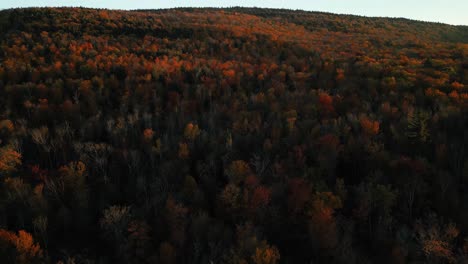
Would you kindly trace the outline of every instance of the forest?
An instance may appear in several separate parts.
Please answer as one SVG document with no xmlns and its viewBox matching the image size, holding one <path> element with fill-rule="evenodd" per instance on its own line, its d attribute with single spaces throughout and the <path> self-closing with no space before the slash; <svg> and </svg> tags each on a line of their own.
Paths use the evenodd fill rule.
<svg viewBox="0 0 468 264">
<path fill-rule="evenodd" d="M 203 8 L 122 11 L 80 8 L 30 8 L 0 10 L 0 263 L 104 264 L 111 263 L 277 264 L 348 263 L 468 263 L 468 27 L 393 18 L 375 18 L 315 12 L 234 7 L 225 9 Z"/>
</svg>

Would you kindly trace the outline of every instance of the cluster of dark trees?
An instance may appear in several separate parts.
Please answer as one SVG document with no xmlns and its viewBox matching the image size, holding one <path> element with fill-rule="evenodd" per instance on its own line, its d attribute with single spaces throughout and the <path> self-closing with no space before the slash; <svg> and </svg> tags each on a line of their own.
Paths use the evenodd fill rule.
<svg viewBox="0 0 468 264">
<path fill-rule="evenodd" d="M 234 264 L 317 263 L 452 263 L 468 261 L 468 28 L 398 19 L 370 18 L 295 11 L 259 9 L 188 9 L 133 11 L 113 11 L 76 8 L 10 9 L 0 12 L 0 258 L 2 263 L 230 263 Z"/>
</svg>

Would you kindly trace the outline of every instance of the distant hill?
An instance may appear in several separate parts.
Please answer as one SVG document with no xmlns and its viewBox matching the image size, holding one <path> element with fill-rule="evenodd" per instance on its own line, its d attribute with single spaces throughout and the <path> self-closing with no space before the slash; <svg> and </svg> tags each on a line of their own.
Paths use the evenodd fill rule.
<svg viewBox="0 0 468 264">
<path fill-rule="evenodd" d="M 250 8 L 234 7 L 222 10 L 230 12 L 235 12 L 253 15 L 269 19 L 280 19 L 292 23 L 303 26 L 310 31 L 317 31 L 323 29 L 336 32 L 368 34 L 376 30 L 385 30 L 386 35 L 391 34 L 387 37 L 417 36 L 422 39 L 439 41 L 468 43 L 468 26 L 454 26 L 440 23 L 426 22 L 400 18 L 367 17 L 352 15 L 339 15 L 331 13 L 281 9 Z M 180 8 L 172 10 L 181 10 L 189 12 L 195 12 L 201 10 L 194 8 Z M 143 11 L 166 12 L 168 10 L 140 10 Z M 209 10 L 216 12 L 222 9 L 204 9 Z"/>
<path fill-rule="evenodd" d="M 317 263 L 468 263 L 468 43 L 468 27 L 389 18 L 375 18 L 302 11 L 232 7 L 224 9 L 204 8 L 123 11 L 80 8 L 35 8 L 0 10 L 0 263 L 221 263 L 236 264 Z"/>
</svg>

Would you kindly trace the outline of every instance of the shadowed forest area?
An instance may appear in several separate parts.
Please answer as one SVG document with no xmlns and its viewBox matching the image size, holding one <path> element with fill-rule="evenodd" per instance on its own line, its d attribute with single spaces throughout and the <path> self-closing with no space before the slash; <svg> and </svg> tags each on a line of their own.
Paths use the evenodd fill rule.
<svg viewBox="0 0 468 264">
<path fill-rule="evenodd" d="M 32 8 L 0 10 L 0 263 L 162 263 L 265 264 L 288 263 L 462 263 L 468 261 L 468 27 L 388 18 L 373 18 L 313 12 L 248 8 L 115 11 L 79 8 Z"/>
</svg>

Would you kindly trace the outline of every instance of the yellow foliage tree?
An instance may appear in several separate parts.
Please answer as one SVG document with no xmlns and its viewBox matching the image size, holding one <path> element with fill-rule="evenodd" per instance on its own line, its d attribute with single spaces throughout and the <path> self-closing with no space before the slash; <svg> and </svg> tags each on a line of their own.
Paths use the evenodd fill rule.
<svg viewBox="0 0 468 264">
<path fill-rule="evenodd" d="M 11 172 L 15 171 L 18 166 L 21 165 L 21 154 L 9 147 L 3 147 L 5 148 L 0 148 L 0 173 L 2 174 L 11 173 Z"/>
<path fill-rule="evenodd" d="M 196 139 L 200 133 L 200 130 L 197 124 L 189 123 L 188 123 L 185 128 L 184 133 L 184 137 L 188 140 L 192 141 Z"/>
<path fill-rule="evenodd" d="M 47 187 L 49 192 L 61 198 L 59 199 L 73 199 L 67 202 L 80 207 L 86 207 L 88 203 L 88 190 L 86 180 L 86 166 L 83 162 L 79 161 L 77 162 L 71 162 L 65 166 L 59 168 L 60 177 L 53 180 L 47 182 Z"/>
<path fill-rule="evenodd" d="M 434 223 L 428 223 L 425 225 L 419 221 L 416 225 L 416 237 L 420 242 L 422 251 L 427 258 L 431 262 L 456 263 L 456 257 L 454 253 L 454 247 L 455 241 L 459 234 L 459 230 L 451 223 L 447 225 L 441 225 L 436 222 Z"/>
<path fill-rule="evenodd" d="M 230 179 L 233 183 L 237 184 L 241 182 L 248 176 L 253 173 L 252 172 L 249 166 L 245 161 L 241 160 L 236 160 L 231 163 L 228 168 L 226 172 L 226 173 Z"/>
<path fill-rule="evenodd" d="M 241 192 L 240 188 L 234 184 L 229 184 L 227 185 L 226 185 L 220 196 L 221 201 L 226 209 L 231 210 L 236 210 L 240 208 L 241 204 L 240 198 Z"/>
<path fill-rule="evenodd" d="M 280 258 L 280 254 L 277 248 L 273 246 L 269 246 L 267 245 L 265 246 L 260 248 L 256 248 L 256 250 L 253 256 L 252 257 L 253 263 L 258 264 L 277 264 Z"/>
<path fill-rule="evenodd" d="M 83 162 L 79 161 L 77 162 L 71 162 L 67 165 L 60 168 L 59 171 L 63 177 L 68 178 L 82 178 L 84 175 L 86 170 L 86 166 Z"/>
<path fill-rule="evenodd" d="M 159 137 L 157 140 L 156 138 L 154 145 L 152 147 L 152 151 L 161 156 L 162 154 L 162 147 L 161 140 Z"/>
<path fill-rule="evenodd" d="M 179 158 L 184 159 L 188 158 L 190 153 L 188 147 L 189 146 L 185 143 L 179 143 L 179 149 L 178 154 Z"/>
</svg>

